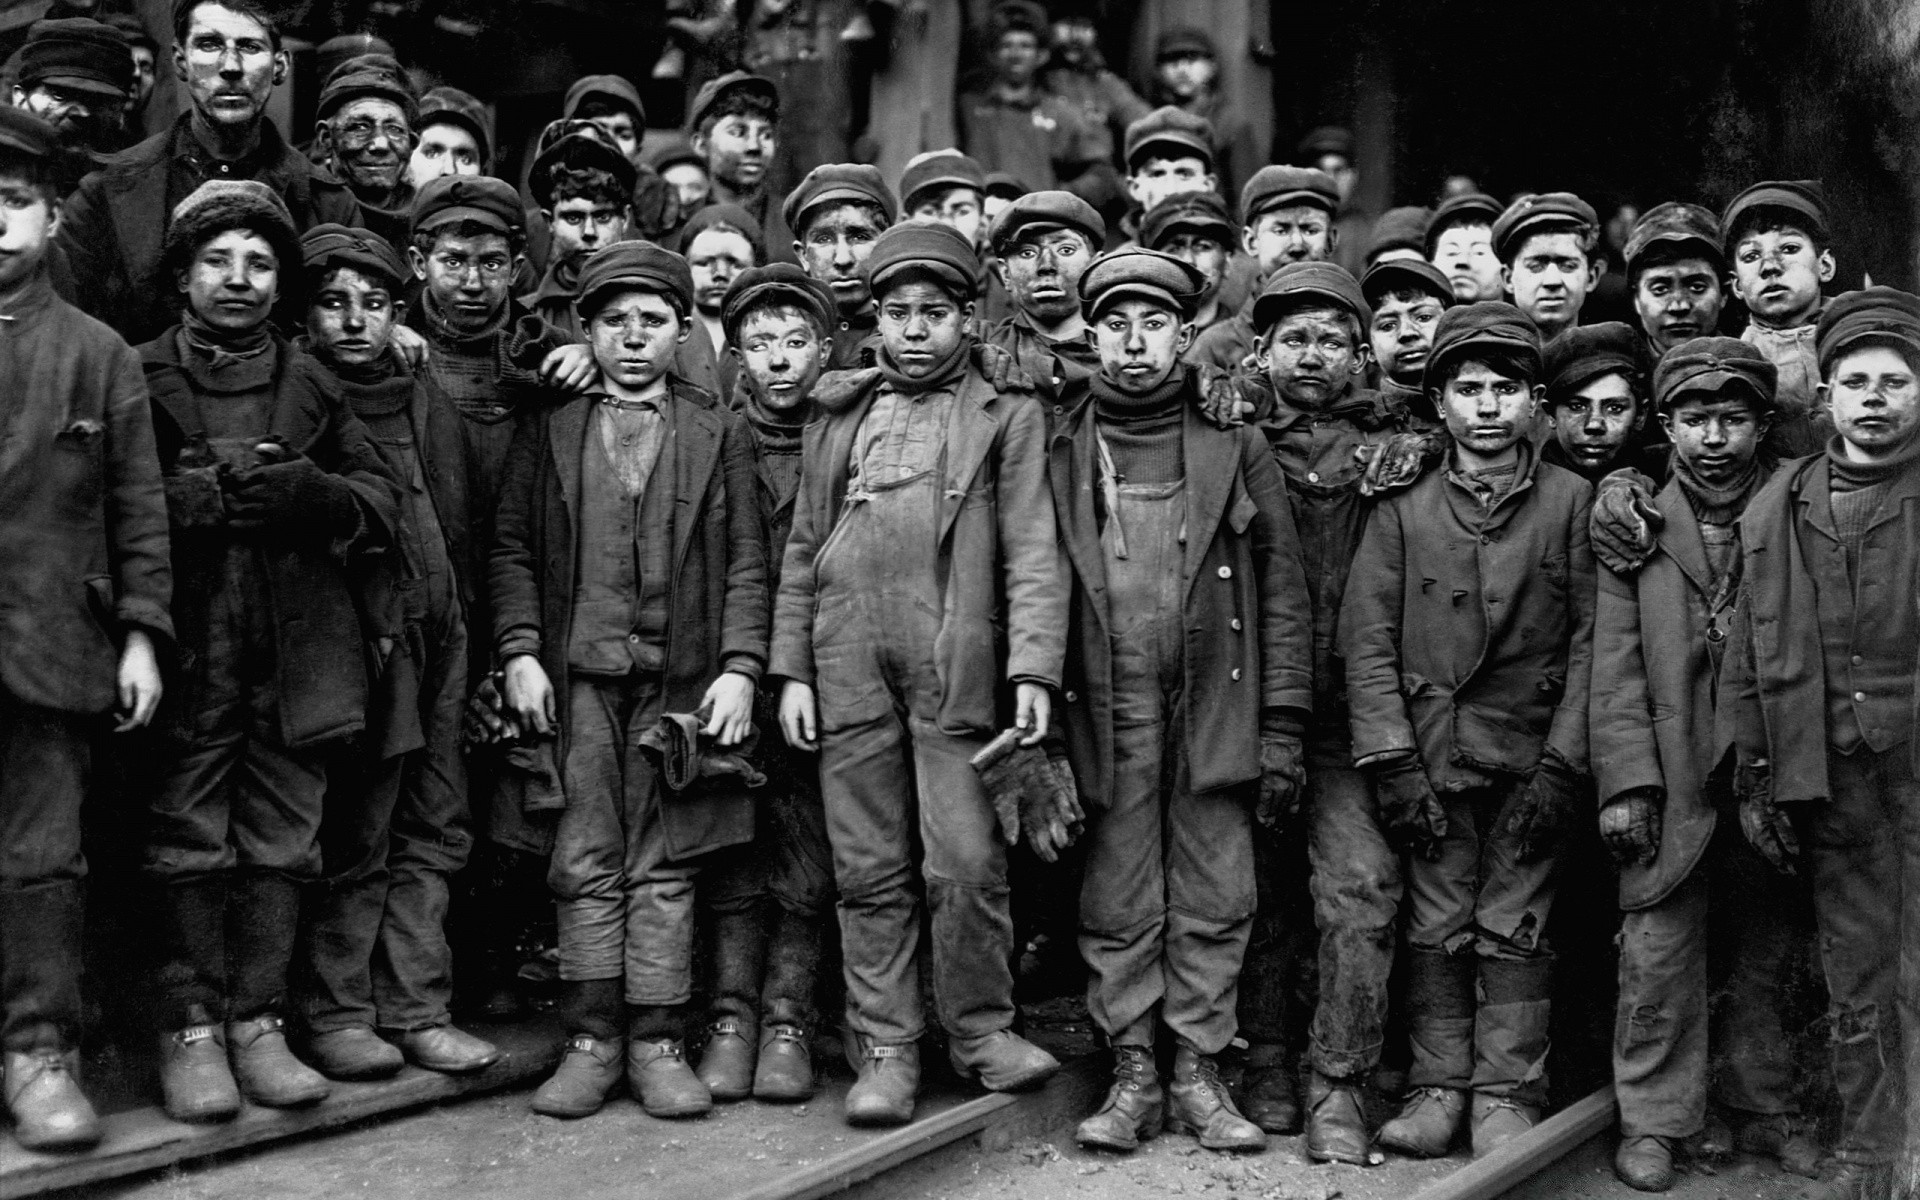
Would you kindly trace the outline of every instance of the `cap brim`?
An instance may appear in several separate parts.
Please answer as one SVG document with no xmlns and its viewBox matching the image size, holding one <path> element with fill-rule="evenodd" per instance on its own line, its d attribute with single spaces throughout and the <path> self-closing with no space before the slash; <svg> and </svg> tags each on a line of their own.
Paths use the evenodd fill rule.
<svg viewBox="0 0 1920 1200">
<path fill-rule="evenodd" d="M 1319 192 L 1308 190 L 1294 190 L 1263 197 L 1248 214 L 1249 220 L 1280 208 L 1306 206 L 1316 207 L 1332 215 L 1337 211 L 1337 201 Z"/>
<path fill-rule="evenodd" d="M 851 202 L 865 203 L 884 208 L 883 202 L 869 190 L 841 185 L 833 185 L 820 191 L 795 210 L 794 217 L 796 225 L 809 212 L 824 204 Z"/>
<path fill-rule="evenodd" d="M 1608 374 L 1636 375 L 1641 371 L 1640 362 L 1623 354 L 1591 355 L 1580 360 L 1577 366 L 1570 367 L 1552 379 L 1543 381 L 1552 394 L 1561 395 L 1577 390 Z"/>
<path fill-rule="evenodd" d="M 1277 293 L 1263 294 L 1255 299 L 1253 309 L 1253 323 L 1256 330 L 1263 330 L 1270 326 L 1276 318 L 1271 316 L 1275 309 L 1298 306 L 1303 303 L 1320 302 L 1351 314 L 1365 327 L 1369 315 L 1355 309 L 1351 298 L 1334 291 L 1316 286 L 1304 286 Z"/>
<path fill-rule="evenodd" d="M 1717 393 L 1731 385 L 1736 386 L 1756 397 L 1762 397 L 1762 390 L 1752 377 L 1744 373 L 1724 368 L 1710 368 L 1667 384 L 1655 399 L 1656 407 L 1668 408 L 1680 398 L 1690 393 Z"/>
<path fill-rule="evenodd" d="M 129 99 L 129 91 L 97 78 L 80 76 L 48 75 L 37 78 L 30 84 L 23 83 L 24 87 L 46 84 L 103 98 L 123 101 Z"/>
<path fill-rule="evenodd" d="M 416 133 L 434 124 L 451 124 L 459 126 L 474 137 L 483 160 L 489 157 L 490 150 L 488 133 L 479 121 L 456 109 L 437 109 L 421 114 L 416 124 Z"/>
<path fill-rule="evenodd" d="M 1130 170 L 1134 169 L 1156 149 L 1163 151 L 1157 156 L 1162 158 L 1181 157 L 1197 157 L 1206 162 L 1209 172 L 1213 167 L 1213 149 L 1198 138 L 1175 133 L 1160 133 L 1139 144 L 1127 154 L 1126 160 Z"/>
<path fill-rule="evenodd" d="M 1226 248 L 1234 247 L 1237 230 L 1230 222 L 1205 217 L 1183 218 L 1174 219 L 1161 226 L 1156 232 L 1153 246 L 1149 244 L 1148 249 L 1159 249 L 1159 244 L 1176 232 L 1202 233 L 1215 238 Z"/>
<path fill-rule="evenodd" d="M 927 193 L 938 190 L 947 190 L 963 187 L 985 194 L 984 181 L 962 176 L 944 176 L 931 178 L 916 184 L 913 190 L 902 197 L 902 210 L 907 211 L 914 207 L 914 202 L 926 198 Z"/>
<path fill-rule="evenodd" d="M 1676 231 L 1649 236 L 1644 243 L 1632 248 L 1626 257 L 1626 265 L 1629 270 L 1650 250 L 1658 246 L 1691 244 L 1699 246 L 1705 252 L 1700 256 L 1720 263 L 1724 262 L 1724 250 L 1720 244 L 1701 233 Z"/>
<path fill-rule="evenodd" d="M 415 227 L 421 230 L 433 229 L 448 223 L 463 221 L 472 221 L 505 234 L 511 234 L 511 227 L 494 212 L 472 206 L 452 206 L 435 212 L 423 218 Z"/>
<path fill-rule="evenodd" d="M 1140 299 L 1163 305 L 1184 318 L 1190 314 L 1190 302 L 1185 302 L 1166 289 L 1149 283 L 1130 281 L 1116 284 L 1104 290 L 1086 306 L 1086 313 L 1090 318 L 1123 299 Z"/>
</svg>

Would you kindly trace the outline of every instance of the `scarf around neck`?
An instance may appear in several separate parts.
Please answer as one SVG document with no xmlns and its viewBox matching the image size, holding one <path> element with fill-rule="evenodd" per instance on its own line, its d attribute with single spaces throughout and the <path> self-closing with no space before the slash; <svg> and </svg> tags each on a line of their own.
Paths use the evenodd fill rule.
<svg viewBox="0 0 1920 1200">
<path fill-rule="evenodd" d="M 1103 419 L 1119 424 L 1155 422 L 1180 412 L 1189 375 L 1188 369 L 1183 365 L 1178 365 L 1162 383 L 1145 395 L 1135 395 L 1121 391 L 1101 373 L 1093 375 L 1089 382 L 1098 415 Z"/>
<path fill-rule="evenodd" d="M 959 381 L 968 367 L 971 338 L 962 337 L 949 355 L 924 376 L 910 377 L 902 373 L 883 344 L 876 353 L 876 365 L 884 379 L 895 391 L 909 395 L 921 395 L 949 386 Z"/>
<path fill-rule="evenodd" d="M 1715 485 L 1699 478 L 1685 457 L 1676 452 L 1671 457 L 1674 476 L 1701 522 L 1712 524 L 1729 524 L 1738 516 L 1761 482 L 1762 473 L 1758 456 L 1751 460 L 1740 476 L 1724 485 Z"/>
<path fill-rule="evenodd" d="M 451 347 L 478 343 L 489 339 L 506 327 L 512 306 L 510 302 L 503 303 L 498 311 L 482 328 L 472 331 L 459 330 L 450 322 L 430 289 L 423 289 L 421 293 L 422 310 L 430 334 L 434 340 Z"/>
<path fill-rule="evenodd" d="M 263 353 L 271 343 L 270 323 L 264 320 L 244 331 L 230 331 L 217 328 L 204 321 L 190 305 L 182 309 L 181 320 L 182 337 L 187 349 L 207 361 L 211 369 L 218 370 L 233 363 L 253 358 Z"/>
</svg>

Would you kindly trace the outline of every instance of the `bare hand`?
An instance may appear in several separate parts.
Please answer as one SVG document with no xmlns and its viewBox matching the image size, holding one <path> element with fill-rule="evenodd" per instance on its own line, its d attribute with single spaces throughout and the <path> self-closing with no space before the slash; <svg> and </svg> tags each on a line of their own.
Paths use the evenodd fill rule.
<svg viewBox="0 0 1920 1200">
<path fill-rule="evenodd" d="M 143 630 L 134 629 L 127 632 L 118 666 L 117 677 L 118 711 L 120 718 L 115 727 L 115 732 L 125 732 L 146 726 L 151 720 L 162 695 L 163 685 L 151 636 Z"/>
<path fill-rule="evenodd" d="M 394 351 L 411 371 L 419 371 L 426 363 L 429 356 L 429 344 L 425 336 L 410 327 L 396 323 L 392 328 L 391 346 Z"/>
<path fill-rule="evenodd" d="M 1030 732 L 1019 740 L 1021 746 L 1030 746 L 1039 743 L 1050 730 L 1051 698 L 1047 687 L 1036 683 L 1022 682 L 1016 685 L 1016 727 Z"/>
<path fill-rule="evenodd" d="M 483 677 L 470 698 L 466 709 L 465 738 L 470 745 L 483 745 L 497 743 L 512 735 L 513 729 L 507 718 L 501 693 L 502 679 L 500 673 L 491 673 Z"/>
<path fill-rule="evenodd" d="M 507 660 L 504 669 L 504 689 L 507 707 L 521 737 L 530 731 L 541 736 L 552 736 L 557 722 L 556 700 L 551 682 L 536 656 L 529 654 L 519 654 Z"/>
<path fill-rule="evenodd" d="M 599 370 L 590 348 L 582 344 L 569 344 L 552 350 L 541 363 L 538 373 L 544 383 L 561 390 L 575 393 L 587 391 L 599 378 Z"/>
<path fill-rule="evenodd" d="M 790 746 L 807 751 L 817 750 L 817 708 L 814 690 L 810 685 L 790 679 L 783 685 L 778 708 L 778 719 L 783 736 Z"/>
<path fill-rule="evenodd" d="M 744 741 L 752 729 L 751 720 L 755 684 L 747 675 L 729 671 L 721 674 L 710 686 L 703 699 L 702 708 L 711 706 L 712 716 L 702 732 L 708 736 L 716 736 L 721 746 L 734 746 Z"/>
</svg>

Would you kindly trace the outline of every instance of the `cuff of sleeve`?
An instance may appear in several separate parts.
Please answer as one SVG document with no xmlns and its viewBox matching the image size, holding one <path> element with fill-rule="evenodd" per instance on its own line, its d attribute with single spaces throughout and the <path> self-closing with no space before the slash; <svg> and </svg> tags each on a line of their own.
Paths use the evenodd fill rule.
<svg viewBox="0 0 1920 1200">
<path fill-rule="evenodd" d="M 1356 757 L 1355 762 L 1356 768 L 1382 774 L 1411 769 L 1417 769 L 1421 766 L 1418 751 L 1409 749 L 1392 749 Z"/>
<path fill-rule="evenodd" d="M 539 656 L 542 646 L 540 632 L 529 626 L 520 626 L 509 630 L 498 639 L 498 654 L 502 663 L 515 656 L 523 654 Z"/>
<path fill-rule="evenodd" d="M 123 597 L 115 605 L 115 618 L 123 627 L 143 629 L 159 641 L 172 642 L 174 635 L 173 626 L 170 615 L 166 608 L 148 599 L 137 597 Z"/>
<path fill-rule="evenodd" d="M 722 659 L 722 673 L 730 672 L 740 674 L 757 684 L 765 668 L 758 657 L 743 653 L 729 655 Z"/>
<path fill-rule="evenodd" d="M 1288 707 L 1270 707 L 1263 709 L 1261 719 L 1261 733 L 1263 737 L 1287 737 L 1296 740 L 1304 739 L 1308 724 L 1308 714 L 1299 708 Z"/>
</svg>

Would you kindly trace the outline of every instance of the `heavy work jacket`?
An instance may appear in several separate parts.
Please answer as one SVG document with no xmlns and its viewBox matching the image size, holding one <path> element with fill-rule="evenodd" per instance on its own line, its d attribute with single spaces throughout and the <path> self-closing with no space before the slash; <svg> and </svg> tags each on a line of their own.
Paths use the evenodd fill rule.
<svg viewBox="0 0 1920 1200">
<path fill-rule="evenodd" d="M 68 713 L 102 713 L 114 707 L 120 642 L 128 629 L 143 629 L 163 643 L 172 637 L 171 580 L 166 503 L 155 452 L 151 408 L 138 359 L 117 334 L 55 295 L 44 267 L 0 313 L 0 373 L 9 393 L 0 408 L 0 572 L 0 687 L 23 703 Z"/>
<path fill-rule="evenodd" d="M 1183 567 L 1185 646 L 1185 717 L 1182 730 L 1193 792 L 1207 792 L 1255 781 L 1261 776 L 1260 731 L 1262 710 L 1289 709 L 1303 716 L 1312 703 L 1312 621 L 1300 550 L 1283 478 L 1263 439 L 1252 427 L 1216 428 L 1189 404 L 1183 430 L 1186 549 Z M 1112 640 L 1097 497 L 1100 487 L 1094 407 L 1084 382 L 1069 392 L 1070 413 L 1049 438 L 1049 481 L 1071 573 L 1071 609 L 1064 681 L 1064 733 L 1077 780 L 1091 804 L 1105 806 L 1112 794 L 1114 766 Z"/>
<path fill-rule="evenodd" d="M 1665 520 L 1658 533 L 1658 551 L 1636 575 L 1623 578 L 1606 569 L 1598 572 L 1592 693 L 1589 705 L 1592 765 L 1602 805 L 1635 788 L 1659 788 L 1665 792 L 1659 850 L 1652 863 L 1624 865 L 1620 872 L 1620 905 L 1629 911 L 1657 904 L 1688 878 L 1708 846 L 1718 818 L 1706 783 L 1726 756 L 1731 739 L 1716 726 L 1716 676 L 1708 639 L 1724 635 L 1731 618 L 1731 596 L 1722 596 L 1710 568 L 1697 517 L 1677 480 L 1660 491 L 1653 504 Z"/>
<path fill-rule="evenodd" d="M 700 707 L 707 689 L 724 669 L 759 678 L 766 660 L 769 612 L 765 531 L 758 503 L 752 435 L 746 421 L 700 389 L 672 377 L 672 400 L 665 405 L 666 432 L 654 478 L 672 484 L 673 542 L 663 699 L 666 712 L 691 713 Z M 577 575 L 577 531 L 583 449 L 593 431 L 593 398 L 584 396 L 521 416 L 510 453 L 488 573 L 496 644 L 500 657 L 535 653 L 554 687 L 563 738 L 555 761 L 565 761 L 570 636 Z M 752 801 L 743 793 L 713 797 L 713 803 L 667 807 L 671 841 L 683 857 L 752 839 Z"/>
<path fill-rule="evenodd" d="M 943 595 L 942 623 L 933 652 L 941 691 L 937 722 L 944 732 L 965 735 L 996 734 L 1011 718 L 1009 683 L 1028 680 L 1058 689 L 1066 637 L 1068 592 L 1046 477 L 1046 441 L 1043 414 L 1029 391 L 996 392 L 971 364 L 958 384 L 946 435 L 935 563 Z M 882 381 L 877 368 L 825 375 L 812 397 L 824 415 L 806 429 L 801 484 L 776 601 L 771 674 L 811 685 L 816 681 L 813 646 L 817 554 L 839 519 L 849 483 L 851 445 Z"/>
<path fill-rule="evenodd" d="M 1595 578 L 1588 538 L 1591 486 L 1571 473 L 1541 463 L 1523 439 L 1521 472 L 1512 489 L 1489 511 L 1441 465 L 1375 507 L 1351 571 L 1340 619 L 1340 646 L 1346 658 L 1354 760 L 1358 765 L 1417 750 L 1436 790 L 1457 790 L 1480 783 L 1487 771 L 1515 774 L 1530 771 L 1548 750 L 1576 772 L 1588 769 L 1587 709 L 1591 669 Z"/>
</svg>

